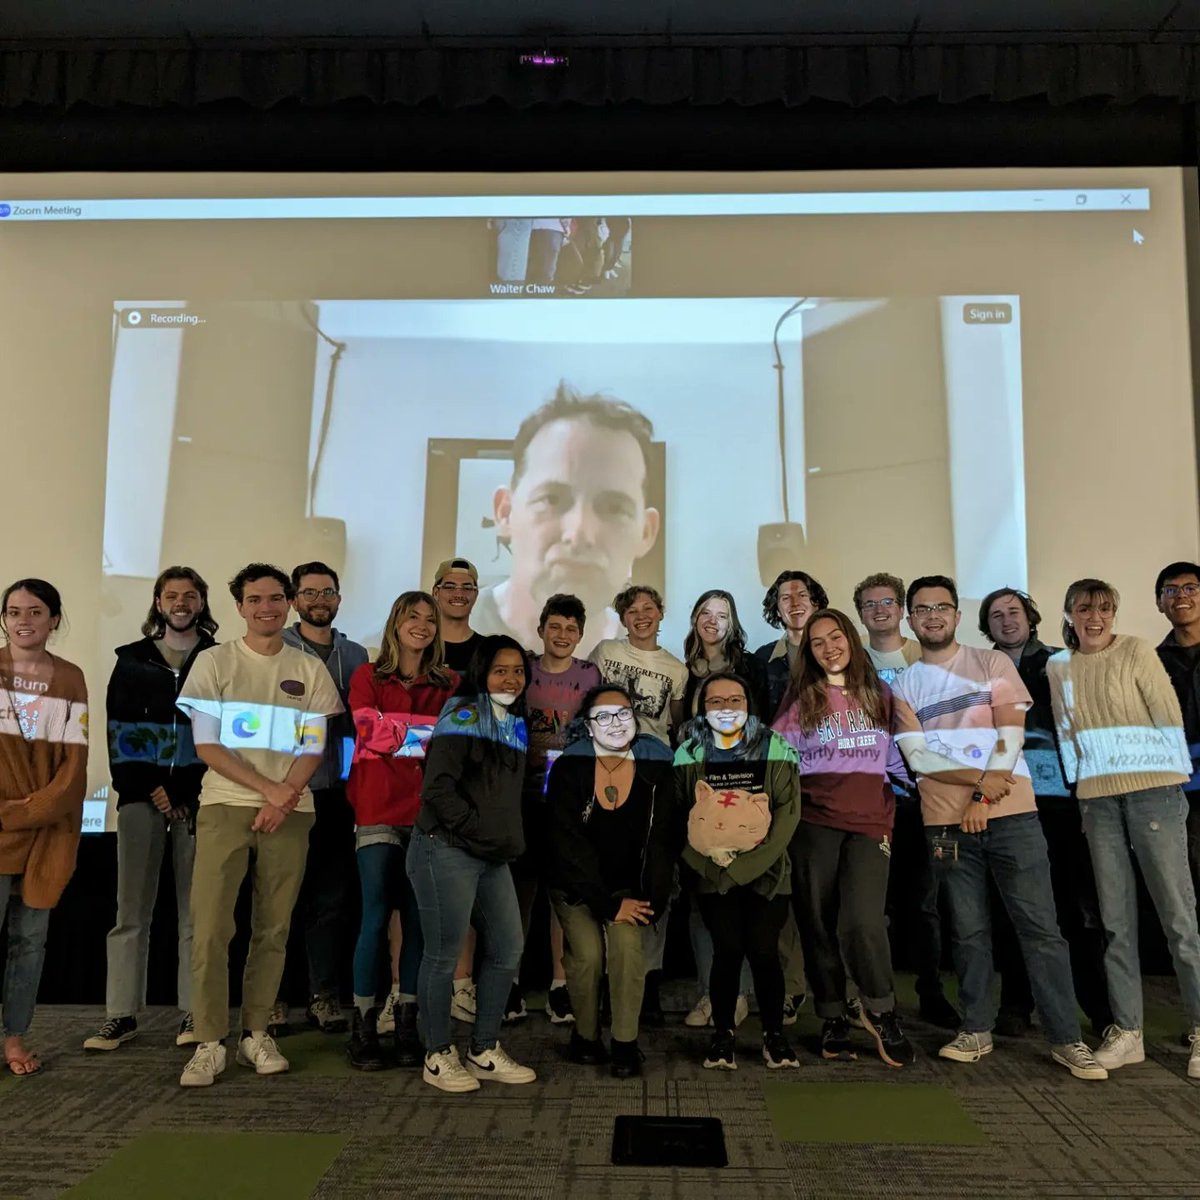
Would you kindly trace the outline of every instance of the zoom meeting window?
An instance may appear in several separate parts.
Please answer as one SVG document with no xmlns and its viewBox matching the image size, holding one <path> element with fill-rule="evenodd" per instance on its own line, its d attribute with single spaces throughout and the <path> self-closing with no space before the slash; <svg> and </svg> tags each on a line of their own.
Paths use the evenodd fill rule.
<svg viewBox="0 0 1200 1200">
<path fill-rule="evenodd" d="M 578 593 L 589 612 L 584 648 L 619 631 L 611 599 L 629 580 L 653 584 L 667 599 L 661 642 L 679 654 L 694 599 L 711 586 L 732 591 L 753 646 L 778 635 L 762 621 L 762 593 L 781 568 L 807 569 L 848 612 L 854 583 L 871 572 L 954 574 L 962 594 L 962 639 L 972 641 L 979 598 L 999 585 L 1030 589 L 1046 615 L 1043 639 L 1057 641 L 1057 608 L 1071 579 L 1098 574 L 1123 591 L 1121 628 L 1158 639 L 1153 580 L 1165 562 L 1197 556 L 1196 466 L 1187 303 L 1185 178 L 1180 170 L 878 173 L 872 176 L 266 177 L 0 177 L 0 312 L 9 385 L 3 403 L 20 513 L 1 533 L 9 576 L 44 575 L 63 589 L 71 630 L 60 651 L 84 666 L 98 711 L 115 646 L 137 638 L 157 573 L 168 563 L 190 564 L 208 579 L 223 639 L 242 632 L 224 582 L 247 561 L 327 560 L 342 576 L 340 629 L 373 646 L 397 592 L 431 585 L 435 564 L 457 554 L 478 564 L 481 590 L 472 623 L 532 645 L 541 603 L 558 590 Z M 105 828 L 106 763 L 95 744 L 87 828 Z"/>
</svg>

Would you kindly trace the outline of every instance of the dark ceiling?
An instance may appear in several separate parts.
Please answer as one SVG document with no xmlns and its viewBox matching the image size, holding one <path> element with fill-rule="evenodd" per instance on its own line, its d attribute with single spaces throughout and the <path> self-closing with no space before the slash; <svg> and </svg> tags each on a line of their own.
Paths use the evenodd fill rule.
<svg viewBox="0 0 1200 1200">
<path fill-rule="evenodd" d="M 501 0 L 263 0 L 5 0 L 0 11 L 0 38 L 384 38 L 452 40 L 558 38 L 575 41 L 596 39 L 765 40 L 830 37 L 1009 38 L 1024 40 L 1194 40 L 1200 30 L 1200 0 L 792 0 L 788 4 L 773 0 Z"/>
</svg>

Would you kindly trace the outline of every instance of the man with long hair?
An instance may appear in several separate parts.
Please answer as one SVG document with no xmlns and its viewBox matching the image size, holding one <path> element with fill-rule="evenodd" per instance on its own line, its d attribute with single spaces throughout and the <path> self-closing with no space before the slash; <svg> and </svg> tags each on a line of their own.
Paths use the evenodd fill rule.
<svg viewBox="0 0 1200 1200">
<path fill-rule="evenodd" d="M 213 645 L 218 625 L 209 608 L 207 583 L 188 566 L 170 566 L 158 576 L 140 640 L 118 647 L 106 699 L 110 773 L 117 800 L 118 882 L 116 923 L 107 936 L 106 1021 L 83 1045 L 87 1050 L 112 1051 L 138 1035 L 137 1015 L 146 1001 L 146 980 L 150 930 L 164 855 L 170 843 L 176 894 L 178 942 L 177 1001 L 181 1014 L 176 1045 L 195 1042 L 191 1010 L 191 940 L 190 892 L 195 844 L 195 818 L 205 766 L 194 749 L 189 718 L 175 706 L 197 654 Z"/>
</svg>

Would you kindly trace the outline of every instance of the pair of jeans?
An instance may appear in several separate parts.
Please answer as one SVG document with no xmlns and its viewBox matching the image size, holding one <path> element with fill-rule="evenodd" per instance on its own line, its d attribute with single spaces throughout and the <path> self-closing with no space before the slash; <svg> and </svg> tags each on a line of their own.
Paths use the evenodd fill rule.
<svg viewBox="0 0 1200 1200">
<path fill-rule="evenodd" d="M 778 950 L 780 935 L 788 913 L 789 896 L 781 895 L 768 899 L 753 890 L 752 884 L 733 887 L 723 894 L 703 893 L 699 896 L 701 912 L 712 937 L 714 952 L 709 984 L 713 1025 L 717 1031 L 733 1031 L 740 972 L 743 961 L 749 961 L 763 1033 L 779 1033 L 782 1029 L 784 994 L 784 978 Z"/>
<path fill-rule="evenodd" d="M 933 867 L 918 798 L 898 794 L 894 819 L 887 909 L 890 917 L 889 932 L 893 961 L 905 962 L 916 974 L 916 993 L 921 1000 L 934 1000 L 944 995 L 940 972 L 942 952 L 942 920 L 939 908 L 939 881 Z"/>
<path fill-rule="evenodd" d="M 801 820 L 790 846 L 793 868 L 793 903 L 802 942 L 817 1015 L 825 1020 L 840 1017 L 845 1010 L 847 969 L 859 989 L 861 1001 L 871 1013 L 894 1009 L 894 988 L 885 910 L 890 860 L 890 842 L 863 834 L 848 832 Z"/>
<path fill-rule="evenodd" d="M 21 875 L 0 875 L 0 910 L 6 914 L 8 945 L 2 995 L 4 1035 L 11 1037 L 25 1036 L 31 1024 L 43 967 L 50 910 L 33 908 L 25 904 L 20 893 Z"/>
<path fill-rule="evenodd" d="M 313 791 L 315 818 L 311 832 L 303 882 L 297 906 L 303 925 L 307 961 L 309 995 L 337 997 L 341 990 L 352 921 L 356 887 L 354 816 L 343 789 L 338 787 Z"/>
<path fill-rule="evenodd" d="M 1133 861 L 1135 856 L 1169 945 L 1184 1005 L 1193 1026 L 1200 1025 L 1200 933 L 1197 926 L 1196 899 L 1187 856 L 1187 802 L 1179 786 L 1153 788 L 1081 801 L 1082 818 L 1098 889 L 1100 908 L 1108 938 L 1105 963 L 1114 1022 L 1123 1029 L 1140 1030 L 1143 1025 L 1143 996 L 1138 944 L 1138 906 Z"/>
<path fill-rule="evenodd" d="M 119 806 L 117 813 L 117 843 L 118 865 L 116 923 L 107 936 L 106 1014 L 110 1018 L 134 1016 L 146 1003 L 149 939 L 164 855 L 170 843 L 177 907 L 177 1003 L 181 1012 L 190 1012 L 192 927 L 190 897 L 196 840 L 187 820 L 170 821 L 149 802 L 137 801 Z"/>
<path fill-rule="evenodd" d="M 496 1046 L 505 1004 L 523 949 L 523 935 L 516 893 L 508 864 L 486 862 L 419 829 L 414 829 L 407 856 L 407 870 L 417 901 L 424 945 L 417 987 L 418 1007 L 424 1018 L 428 1053 L 447 1051 L 451 1044 L 451 995 L 455 966 L 469 927 L 474 923 L 482 948 L 482 965 L 477 977 L 477 1007 L 471 1047 L 478 1052 Z"/>
<path fill-rule="evenodd" d="M 992 991 L 994 972 L 988 877 L 992 878 L 1014 926 L 1045 1034 L 1053 1046 L 1078 1042 L 1081 1035 L 1067 946 L 1057 926 L 1045 838 L 1036 811 L 990 820 L 982 833 L 965 833 L 957 826 L 927 826 L 926 832 L 937 873 L 949 903 L 954 953 L 965 1032 L 991 1032 L 998 1009 Z"/>
<path fill-rule="evenodd" d="M 645 978 L 644 944 L 639 926 L 599 920 L 585 904 L 570 904 L 562 893 L 553 892 L 551 899 L 564 934 L 563 960 L 579 1037 L 595 1042 L 599 1035 L 600 981 L 606 972 L 609 980 L 612 1038 L 619 1043 L 637 1041 Z"/>
<path fill-rule="evenodd" d="M 1079 803 L 1072 797 L 1037 797 L 1039 818 L 1046 840 L 1058 925 L 1068 945 L 1075 991 L 1080 1004 L 1098 1035 L 1112 1022 L 1104 961 L 1106 942 L 1088 844 L 1083 832 Z M 1001 976 L 1000 1011 L 1028 1017 L 1034 1009 L 1033 993 L 1011 922 L 998 895 L 993 893 L 993 938 L 996 967 Z"/>
<path fill-rule="evenodd" d="M 424 949 L 418 905 L 406 867 L 406 854 L 413 830 L 403 829 L 401 844 L 379 843 L 363 846 L 357 851 L 358 869 L 362 894 L 361 926 L 354 952 L 353 981 L 355 1001 L 376 1000 L 390 989 L 390 960 L 387 935 L 391 912 L 400 911 L 402 941 L 399 968 L 399 992 L 404 995 L 416 995 L 418 975 Z"/>
</svg>

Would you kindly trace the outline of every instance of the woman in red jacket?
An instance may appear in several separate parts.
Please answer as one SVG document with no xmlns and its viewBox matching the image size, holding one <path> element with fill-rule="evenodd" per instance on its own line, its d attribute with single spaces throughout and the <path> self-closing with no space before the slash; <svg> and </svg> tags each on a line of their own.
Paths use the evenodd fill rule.
<svg viewBox="0 0 1200 1200">
<path fill-rule="evenodd" d="M 399 910 L 403 935 L 399 979 L 399 1001 L 395 1014 L 395 1044 L 397 1065 L 420 1065 L 423 1056 L 416 1029 L 417 977 L 423 950 L 417 906 L 405 868 L 405 856 L 420 804 L 425 748 L 441 709 L 457 688 L 458 676 L 446 666 L 437 605 L 431 595 L 414 590 L 400 595 L 391 608 L 377 662 L 359 667 L 350 679 L 349 700 L 356 729 L 355 748 L 346 791 L 355 814 L 357 858 L 362 894 L 362 922 L 353 960 L 355 1017 L 347 1055 L 352 1066 L 370 1071 L 384 1067 L 377 1029 L 380 983 L 388 979 L 386 934 L 390 912 Z"/>
</svg>

